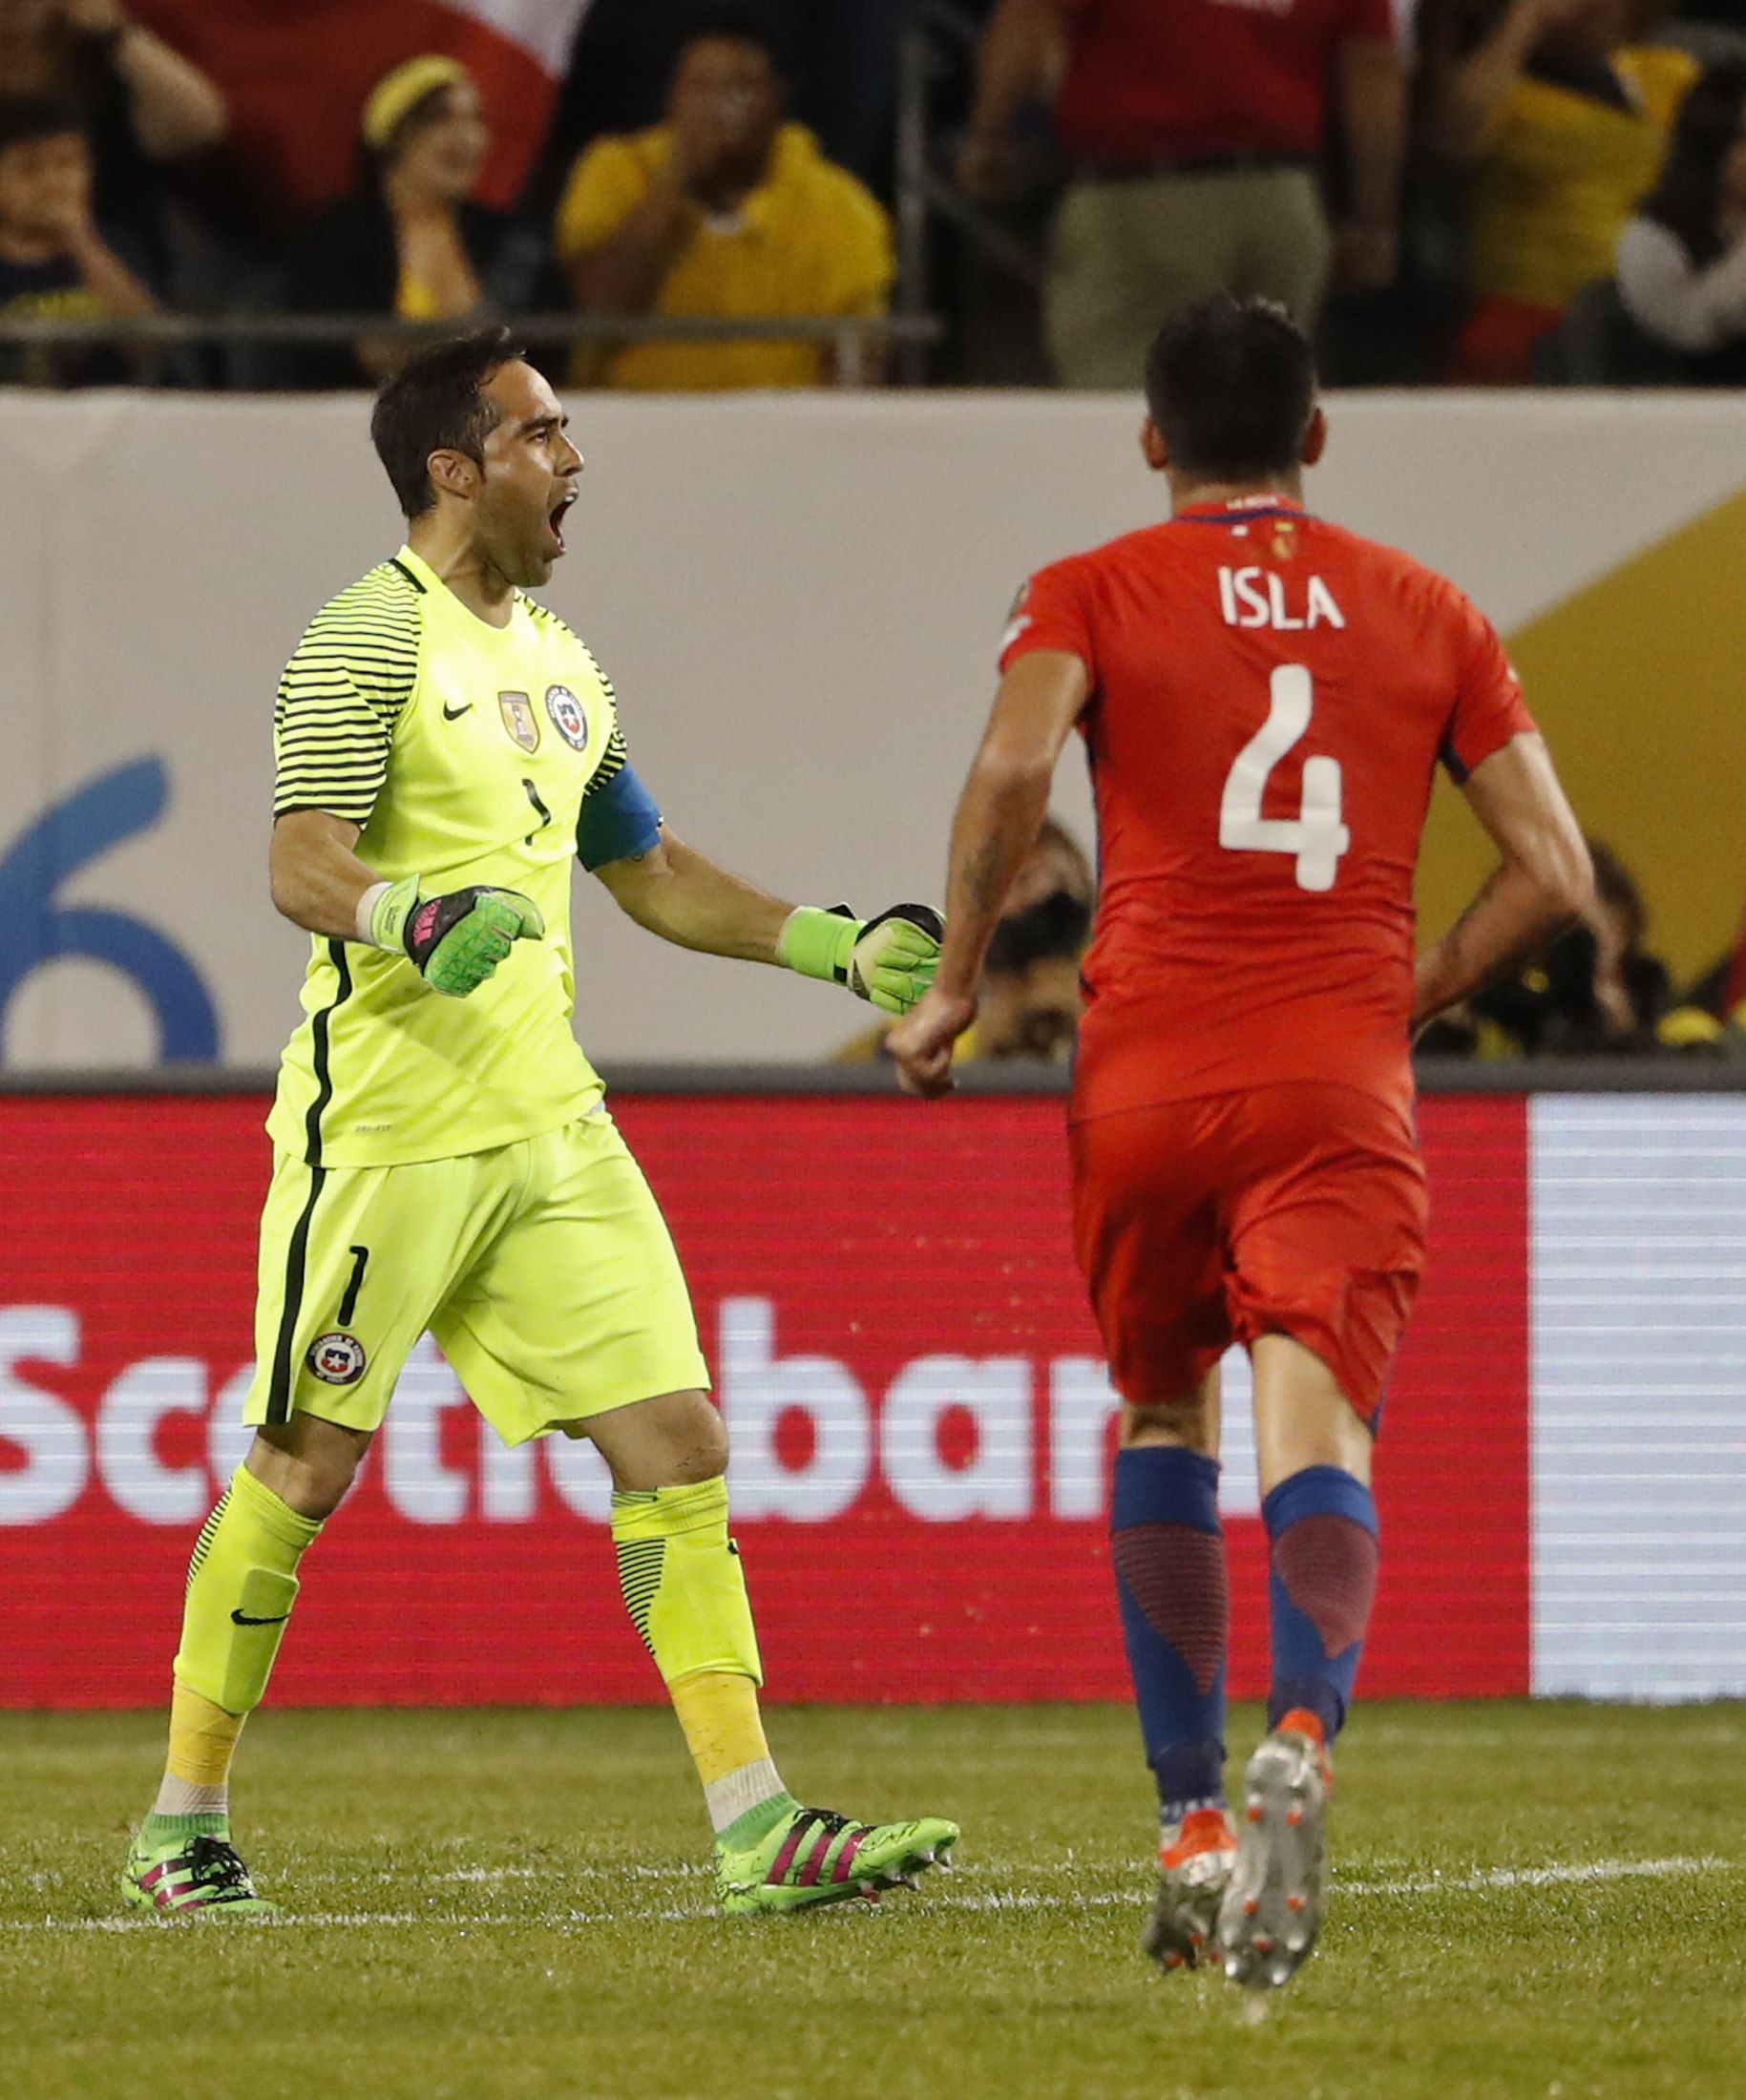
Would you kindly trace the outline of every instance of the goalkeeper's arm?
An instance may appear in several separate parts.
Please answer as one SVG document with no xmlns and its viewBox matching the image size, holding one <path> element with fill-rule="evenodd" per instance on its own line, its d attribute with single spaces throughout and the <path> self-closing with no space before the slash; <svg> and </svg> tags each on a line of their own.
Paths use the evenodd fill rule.
<svg viewBox="0 0 1746 2100">
<path fill-rule="evenodd" d="M 416 876 L 389 884 L 359 859 L 353 850 L 361 831 L 358 825 L 317 809 L 285 812 L 275 824 L 268 863 L 272 900 L 283 915 L 319 936 L 367 943 L 406 956 L 437 993 L 465 998 L 490 976 L 518 938 L 539 938 L 545 929 L 533 901 L 515 892 L 481 887 L 426 895 Z"/>
<path fill-rule="evenodd" d="M 827 910 L 784 902 L 717 865 L 665 830 L 644 850 L 600 865 L 593 870 L 631 919 L 664 939 L 691 950 L 777 965 L 845 987 L 892 1014 L 907 1013 L 931 983 L 942 930 L 938 915 L 923 905 L 900 905 L 865 921 L 842 906 Z"/>
</svg>

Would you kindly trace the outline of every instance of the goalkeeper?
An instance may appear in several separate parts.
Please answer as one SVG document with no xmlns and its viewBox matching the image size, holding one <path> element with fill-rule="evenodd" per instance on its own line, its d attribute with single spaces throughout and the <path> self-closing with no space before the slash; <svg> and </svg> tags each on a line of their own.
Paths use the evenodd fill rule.
<svg viewBox="0 0 1746 2100">
<path fill-rule="evenodd" d="M 243 1409 L 257 1438 L 195 1544 L 174 1676 L 166 1776 L 128 1857 L 123 1893 L 157 1916 L 267 1914 L 230 1838 L 228 1772 L 244 1718 L 263 1696 L 299 1590 L 299 1564 L 351 1484 L 419 1334 L 432 1332 L 476 1406 L 511 1444 L 557 1431 L 595 1441 L 614 1476 L 612 1525 L 625 1604 L 670 1691 L 715 1827 L 718 1900 L 728 1914 L 786 1911 L 896 1885 L 947 1857 L 957 1829 L 938 1818 L 872 1825 L 803 1806 L 782 1785 L 759 1723 L 760 1662 L 740 1559 L 728 1537 L 725 1440 L 672 1239 L 573 1033 L 572 862 L 578 858 L 638 924 L 679 946 L 789 968 L 905 1014 L 932 982 L 942 928 L 926 907 L 900 905 L 870 920 L 777 901 L 675 839 L 628 763 L 610 682 L 565 624 L 521 593 L 549 579 L 582 464 L 551 388 L 498 329 L 425 348 L 381 392 L 371 435 L 410 524 L 407 546 L 319 612 L 285 672 L 275 716 L 277 780 L 270 868 L 275 906 L 315 937 L 268 1126 L 276 1156 L 260 1238 L 255 1374 Z"/>
</svg>

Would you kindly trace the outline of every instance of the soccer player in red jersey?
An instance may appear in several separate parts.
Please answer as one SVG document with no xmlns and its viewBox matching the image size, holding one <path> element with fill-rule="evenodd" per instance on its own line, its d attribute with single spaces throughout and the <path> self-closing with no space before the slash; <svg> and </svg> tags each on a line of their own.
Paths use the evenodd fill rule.
<svg viewBox="0 0 1746 2100">
<path fill-rule="evenodd" d="M 1455 586 L 1410 558 L 1306 513 L 1300 483 L 1327 438 L 1309 342 L 1277 306 L 1219 296 L 1172 317 L 1148 358 L 1144 453 L 1170 484 L 1171 519 L 1040 571 L 1014 610 L 993 716 L 954 820 L 946 944 L 934 988 L 889 1038 L 907 1085 L 927 1096 L 950 1089 L 952 1044 L 972 1020 L 983 955 L 1009 882 L 1044 815 L 1055 762 L 1075 726 L 1085 737 L 1098 802 L 1102 881 L 1070 1114 L 1076 1242 L 1124 1408 L 1112 1495 L 1112 1560 L 1146 1748 L 1161 1799 L 1160 1887 L 1144 1944 L 1166 1968 L 1216 1955 L 1239 1983 L 1281 1984 L 1309 1954 L 1321 1920 L 1323 1808 L 1375 1592 L 1378 1560 L 1371 1443 L 1385 1376 L 1420 1280 L 1427 1203 L 1413 1121 L 1412 1032 L 1584 907 L 1592 879 L 1582 837 L 1494 630 Z M 1271 1732 L 1248 1766 L 1240 1827 L 1224 1792 L 1225 1560 L 1216 1502 L 1220 1357 L 1234 1340 L 1249 1348 L 1271 1569 Z M 1449 769 L 1500 850 L 1502 864 L 1454 929 L 1414 958 L 1413 872 L 1437 765 Z"/>
</svg>

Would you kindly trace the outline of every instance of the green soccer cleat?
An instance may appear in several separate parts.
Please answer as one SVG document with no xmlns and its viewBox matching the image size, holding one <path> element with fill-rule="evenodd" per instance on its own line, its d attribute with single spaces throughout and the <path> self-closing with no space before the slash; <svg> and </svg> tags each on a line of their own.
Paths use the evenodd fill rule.
<svg viewBox="0 0 1746 2100">
<path fill-rule="evenodd" d="M 159 1817 L 152 1815 L 136 1836 L 122 1879 L 123 1897 L 131 1906 L 162 1919 L 262 1920 L 280 1916 L 278 1906 L 258 1897 L 246 1867 L 229 1840 L 227 1822 L 220 1816 Z"/>
<path fill-rule="evenodd" d="M 735 1851 L 717 1844 L 717 1895 L 724 1916 L 747 1916 L 789 1912 L 862 1896 L 875 1901 L 886 1889 L 918 1886 L 918 1875 L 931 1867 L 951 1868 L 950 1855 L 960 1835 L 957 1824 L 937 1817 L 870 1827 L 830 1812 L 797 1806 L 752 1844 Z"/>
</svg>

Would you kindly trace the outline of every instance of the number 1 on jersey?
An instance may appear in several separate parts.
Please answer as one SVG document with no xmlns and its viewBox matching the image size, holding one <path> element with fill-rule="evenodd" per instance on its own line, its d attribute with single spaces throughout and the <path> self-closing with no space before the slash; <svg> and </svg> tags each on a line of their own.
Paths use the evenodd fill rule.
<svg viewBox="0 0 1746 2100">
<path fill-rule="evenodd" d="M 1314 698 L 1311 672 L 1302 664 L 1283 664 L 1273 670 L 1270 683 L 1270 711 L 1266 722 L 1238 756 L 1227 778 L 1221 802 L 1219 842 L 1227 850 L 1294 854 L 1296 886 L 1310 892 L 1326 892 L 1333 887 L 1340 856 L 1351 847 L 1351 833 L 1342 821 L 1342 781 L 1339 762 L 1324 755 L 1307 758 L 1303 764 L 1300 809 L 1296 818 L 1266 818 L 1262 813 L 1264 790 L 1272 771 L 1304 736 L 1310 726 Z"/>
</svg>

